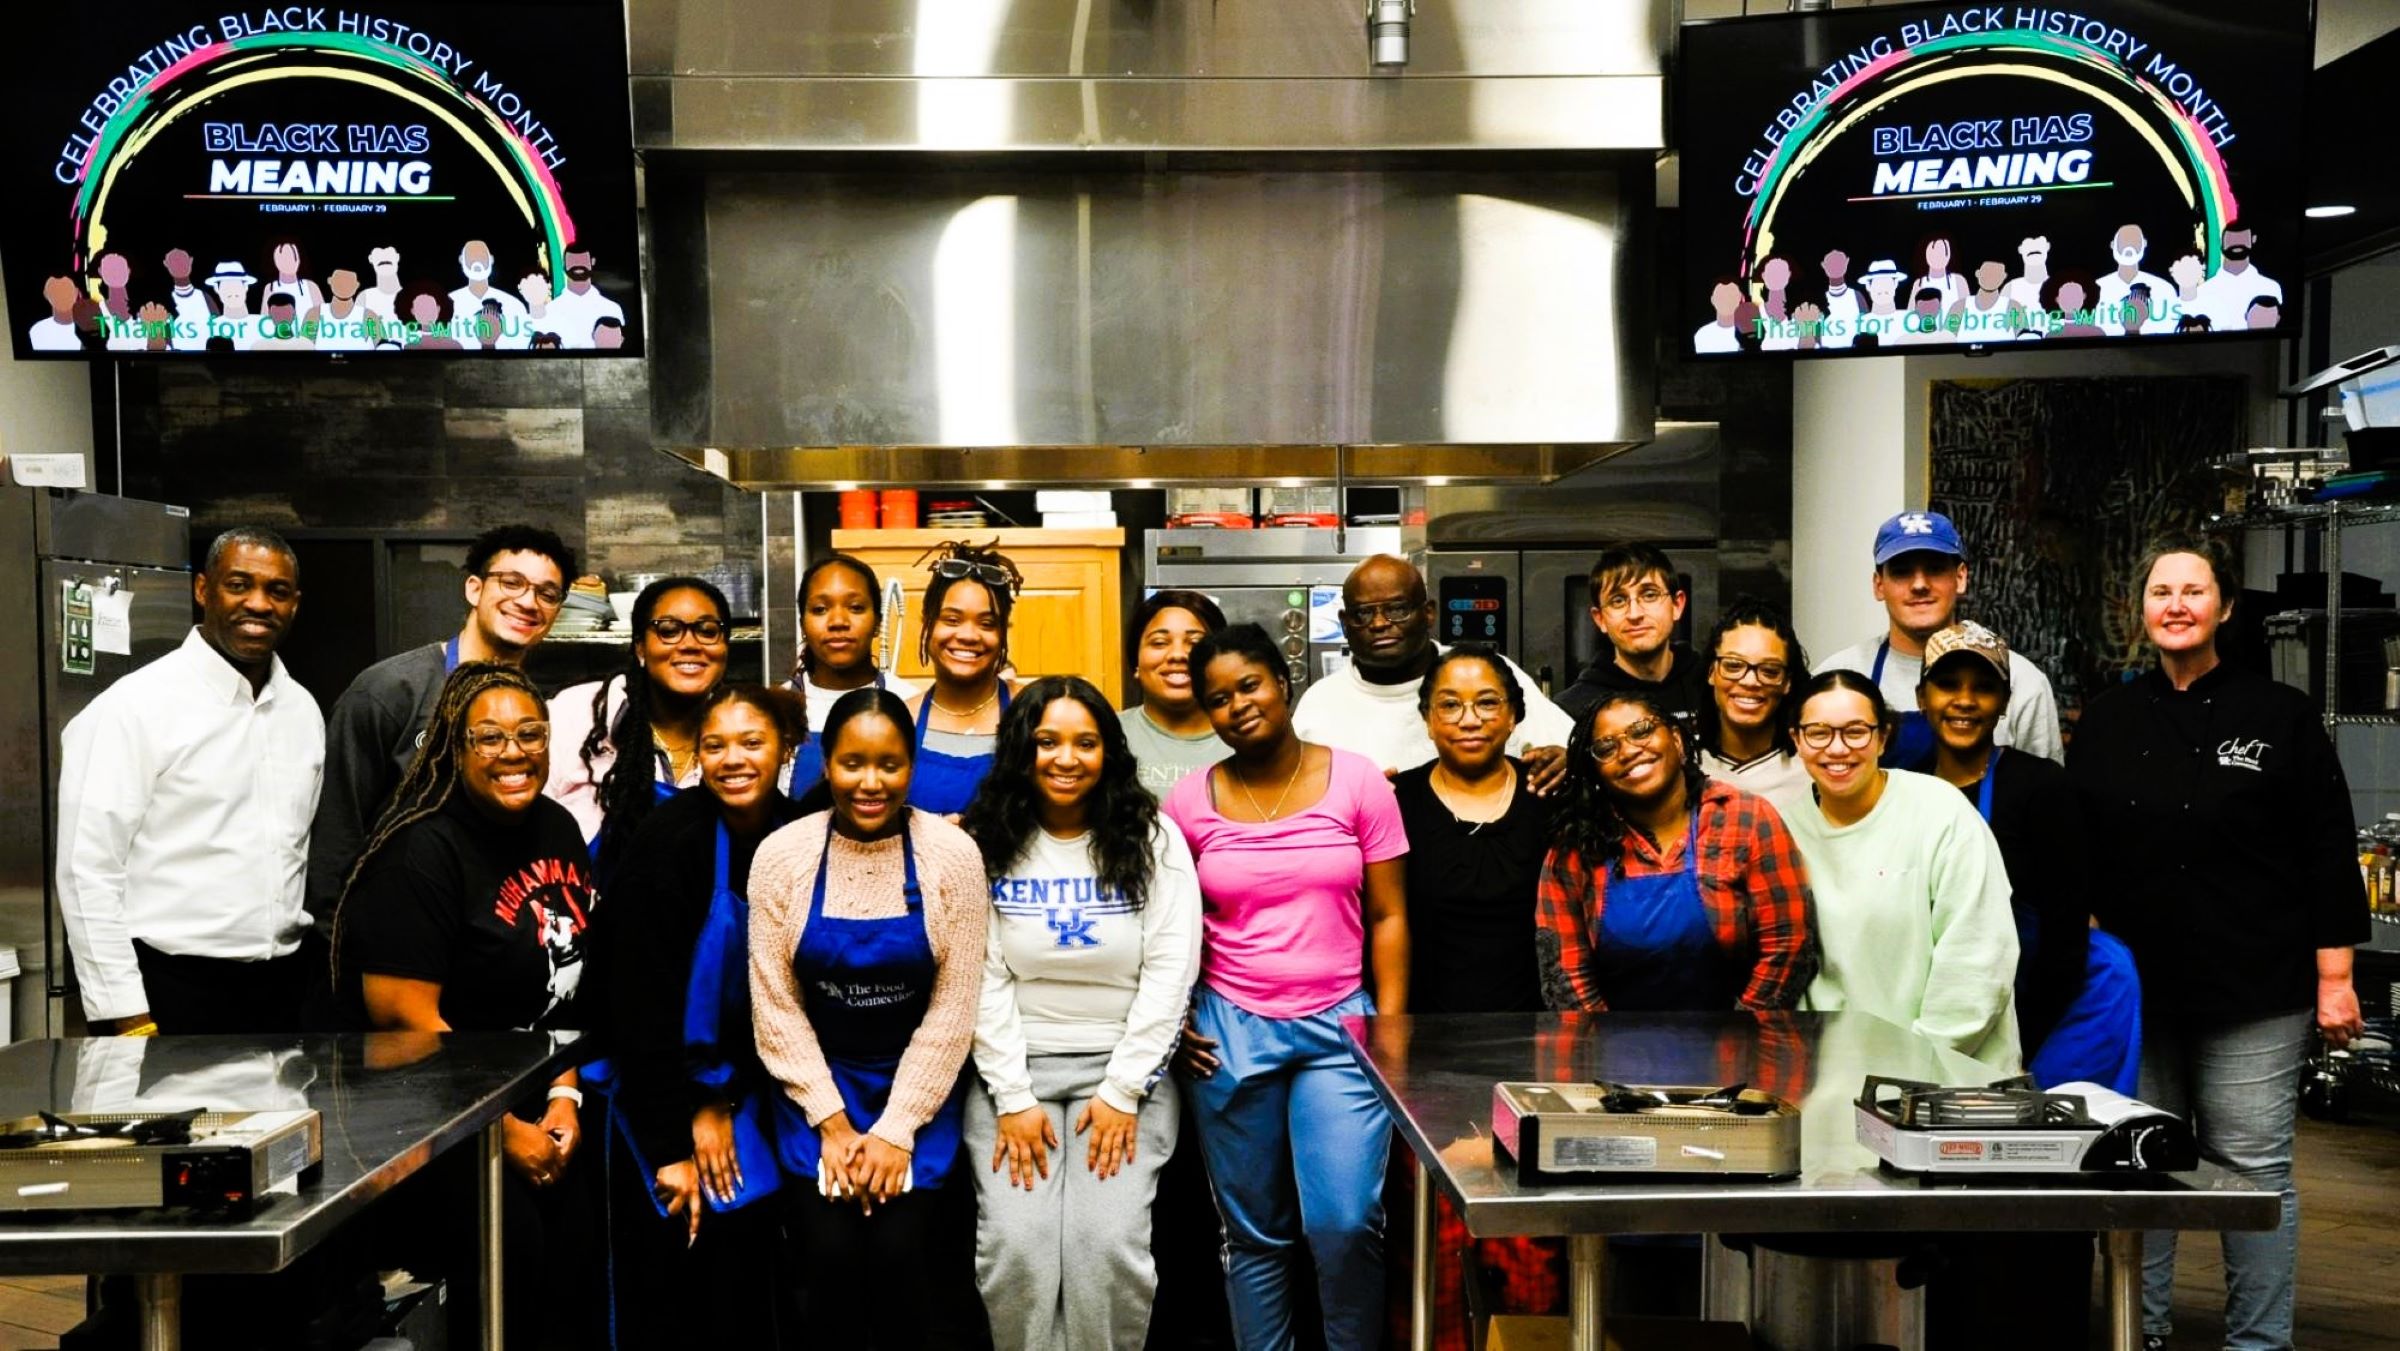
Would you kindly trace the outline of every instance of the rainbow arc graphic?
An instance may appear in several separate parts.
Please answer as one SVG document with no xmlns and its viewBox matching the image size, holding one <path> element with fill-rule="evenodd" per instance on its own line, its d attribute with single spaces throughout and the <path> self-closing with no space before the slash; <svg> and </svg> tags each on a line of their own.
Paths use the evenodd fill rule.
<svg viewBox="0 0 2400 1351">
<path fill-rule="evenodd" d="M 447 126 L 478 154 L 504 188 L 526 224 L 546 242 L 544 263 L 555 284 L 563 284 L 563 253 L 576 236 L 560 187 L 538 150 L 504 115 L 443 67 L 398 47 L 351 33 L 258 33 L 209 43 L 156 73 L 118 108 L 94 139 L 85 160 L 69 223 L 74 244 L 73 267 L 79 272 L 108 246 L 107 212 L 112 191 L 123 172 L 158 135 L 217 96 L 266 81 L 326 80 L 369 87 L 422 108 L 431 120 Z"/>
<path fill-rule="evenodd" d="M 1829 147 L 1885 105 L 1912 92 L 1960 80 L 1997 77 L 2043 80 L 2068 87 L 2099 102 L 2110 114 L 2124 121 L 2159 157 L 2195 218 L 2204 224 L 2204 261 L 2212 273 L 2221 265 L 2219 238 L 2224 223 L 2239 216 L 2226 166 L 2213 141 L 2194 116 L 2168 92 L 2105 49 L 2069 38 L 2021 28 L 1949 36 L 1894 50 L 1846 77 L 1793 126 L 1757 178 L 1759 184 L 1744 222 L 1740 265 L 1731 275 L 1749 276 L 1755 263 L 1774 251 L 1774 221 L 1790 188 Z"/>
</svg>

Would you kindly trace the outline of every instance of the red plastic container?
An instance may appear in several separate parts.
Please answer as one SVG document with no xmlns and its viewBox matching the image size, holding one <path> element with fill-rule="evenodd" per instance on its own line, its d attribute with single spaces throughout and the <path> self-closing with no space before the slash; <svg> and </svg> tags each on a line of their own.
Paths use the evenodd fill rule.
<svg viewBox="0 0 2400 1351">
<path fill-rule="evenodd" d="M 893 530 L 915 529 L 919 522 L 919 503 L 917 490 L 886 490 L 881 493 L 880 516 L 882 529 Z"/>
<path fill-rule="evenodd" d="M 839 528 L 862 530 L 877 528 L 878 521 L 878 493 L 873 490 L 852 490 L 839 493 Z"/>
</svg>

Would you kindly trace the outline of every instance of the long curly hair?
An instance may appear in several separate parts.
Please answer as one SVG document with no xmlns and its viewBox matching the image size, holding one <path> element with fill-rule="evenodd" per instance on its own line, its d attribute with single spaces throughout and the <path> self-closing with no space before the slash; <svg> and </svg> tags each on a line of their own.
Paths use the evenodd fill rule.
<svg viewBox="0 0 2400 1351">
<path fill-rule="evenodd" d="M 1145 903 L 1152 872 L 1151 846 L 1160 820 L 1157 800 L 1139 780 L 1136 763 L 1117 715 L 1101 692 L 1081 676 L 1052 676 L 1035 679 L 1017 695 L 1000 723 L 992 768 L 961 818 L 961 826 L 977 844 L 988 876 L 1002 877 L 1022 860 L 1039 825 L 1034 776 L 1037 734 L 1049 705 L 1065 699 L 1083 706 L 1098 728 L 1102 745 L 1101 773 L 1088 798 L 1087 818 L 1100 881 L 1138 909 Z"/>
<path fill-rule="evenodd" d="M 1558 825 L 1553 844 L 1555 856 L 1578 855 L 1586 868 L 1596 871 L 1614 862 L 1623 853 L 1623 838 L 1631 826 L 1593 757 L 1594 726 L 1602 712 L 1629 704 L 1662 723 L 1674 739 L 1683 758 L 1683 776 L 1688 802 L 1696 812 L 1706 777 L 1689 734 L 1657 697 L 1643 690 L 1613 690 L 1573 729 L 1567 745 L 1567 777 L 1559 793 L 1555 815 Z"/>
<path fill-rule="evenodd" d="M 445 681 L 424 738 L 346 878 L 331 921 L 330 969 L 339 988 L 343 907 L 372 860 L 399 832 L 439 811 L 452 796 L 466 749 L 467 718 L 476 698 L 489 691 L 503 689 L 521 691 L 539 707 L 545 707 L 540 691 L 517 667 L 488 662 L 464 662 Z"/>
<path fill-rule="evenodd" d="M 720 589 L 697 577 L 671 576 L 652 582 L 639 593 L 630 612 L 630 628 L 634 637 L 627 670 L 600 682 L 592 697 L 591 729 L 577 751 L 587 777 L 603 748 L 614 747 L 617 756 L 598 784 L 597 798 L 604 814 L 595 862 L 596 876 L 608 877 L 623 849 L 656 802 L 655 785 L 660 776 L 664 759 L 651 732 L 654 695 L 642 656 L 643 640 L 656 607 L 665 596 L 680 589 L 699 592 L 708 600 L 719 622 L 730 626 L 730 607 Z M 622 679 L 627 698 L 612 724 L 606 714 L 611 687 Z"/>
<path fill-rule="evenodd" d="M 920 566 L 952 560 L 997 569 L 1005 578 L 1004 585 L 994 586 L 974 578 L 930 576 L 924 596 L 920 634 L 920 660 L 930 664 L 931 631 L 949 590 L 961 581 L 976 581 L 990 596 L 999 627 L 1000 645 L 995 657 L 995 673 L 1009 666 L 1008 635 L 1014 601 L 1025 585 L 1022 573 L 1014 562 L 991 545 L 978 546 L 952 539 L 936 546 L 918 559 Z"/>
</svg>

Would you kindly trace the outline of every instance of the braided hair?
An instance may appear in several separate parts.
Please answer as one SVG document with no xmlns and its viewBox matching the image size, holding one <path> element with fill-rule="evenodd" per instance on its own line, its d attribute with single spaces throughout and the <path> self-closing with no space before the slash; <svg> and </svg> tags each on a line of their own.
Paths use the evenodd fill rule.
<svg viewBox="0 0 2400 1351">
<path fill-rule="evenodd" d="M 1657 697 L 1645 690 L 1612 690 L 1574 727 L 1567 745 L 1567 777 L 1561 788 L 1555 818 L 1558 824 L 1550 867 L 1572 854 L 1579 855 L 1585 868 L 1597 871 L 1610 865 L 1623 853 L 1623 837 L 1631 827 L 1610 790 L 1592 753 L 1595 725 L 1601 712 L 1630 704 L 1658 722 L 1675 738 L 1683 757 L 1683 777 L 1690 811 L 1698 812 L 1705 775 L 1688 732 Z"/>
<path fill-rule="evenodd" d="M 662 757 L 652 735 L 653 693 L 642 655 L 643 639 L 658 604 L 670 593 L 683 590 L 697 591 L 708 600 L 719 623 L 730 624 L 730 607 L 718 587 L 694 576 L 670 576 L 650 583 L 638 595 L 628 616 L 634 638 L 627 671 L 600 682 L 592 699 L 592 728 L 577 751 L 588 779 L 595 759 L 605 748 L 614 747 L 616 758 L 599 782 L 596 796 L 604 816 L 594 863 L 596 876 L 607 877 L 615 860 L 656 801 L 655 786 Z M 610 688 L 622 679 L 626 698 L 613 723 L 607 716 Z"/>
<path fill-rule="evenodd" d="M 931 632 L 948 591 L 960 581 L 975 581 L 989 593 L 1000 629 L 1000 645 L 995 662 L 995 673 L 1009 666 L 1007 643 L 1009 624 L 1015 598 L 1025 585 L 1022 573 L 1010 558 L 997 551 L 996 543 L 980 546 L 952 539 L 934 547 L 918 559 L 919 566 L 953 560 L 998 569 L 1006 579 L 1003 586 L 992 586 L 974 578 L 947 577 L 937 574 L 930 576 L 924 596 L 919 658 L 930 665 Z"/>
<path fill-rule="evenodd" d="M 873 623 L 863 642 L 868 647 L 871 665 L 873 644 L 884 620 L 884 603 L 880 580 L 871 565 L 851 554 L 834 552 L 818 558 L 801 575 L 796 589 L 795 602 L 804 628 L 795 669 L 805 678 L 810 672 L 810 655 L 804 629 L 810 589 L 815 579 L 823 573 L 837 568 L 851 571 L 863 584 L 869 598 Z"/>
<path fill-rule="evenodd" d="M 424 737 L 405 774 L 380 815 L 358 859 L 346 878 L 331 921 L 330 967 L 338 989 L 340 976 L 341 912 L 356 884 L 376 855 L 403 830 L 440 810 L 452 796 L 465 750 L 468 715 L 478 696 L 493 690 L 516 690 L 544 707 L 542 693 L 517 667 L 489 662 L 465 662 L 446 678 Z"/>
<path fill-rule="evenodd" d="M 989 877 L 1001 878 L 1022 861 L 1040 825 L 1034 777 L 1037 735 L 1051 703 L 1062 700 L 1081 705 L 1095 724 L 1101 743 L 1100 772 L 1088 798 L 1086 819 L 1099 880 L 1137 910 L 1145 903 L 1153 868 L 1152 844 L 1160 823 L 1157 799 L 1139 780 L 1135 758 L 1126 741 L 1118 715 L 1096 687 L 1078 675 L 1037 678 L 1019 693 L 999 725 L 992 768 L 958 823 L 977 844 Z"/>
</svg>

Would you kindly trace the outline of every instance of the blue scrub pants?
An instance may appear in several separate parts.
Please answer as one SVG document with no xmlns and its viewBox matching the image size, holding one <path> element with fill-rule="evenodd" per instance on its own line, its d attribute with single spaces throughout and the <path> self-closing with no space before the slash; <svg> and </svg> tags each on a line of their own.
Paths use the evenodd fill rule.
<svg viewBox="0 0 2400 1351">
<path fill-rule="evenodd" d="M 1390 1142 L 1390 1119 L 1349 1050 L 1340 1019 L 1374 1012 L 1371 998 L 1361 990 L 1317 1015 L 1286 1019 L 1256 1016 L 1204 987 L 1195 1005 L 1197 1031 L 1217 1041 L 1218 1070 L 1191 1085 L 1188 1096 L 1223 1223 L 1227 1282 L 1237 1343 L 1245 1351 L 1286 1351 L 1294 1345 L 1289 1287 L 1292 1249 L 1304 1236 L 1316 1267 L 1327 1351 L 1372 1351 L 1382 1340 L 1384 1283 L 1382 1194 Z"/>
</svg>

